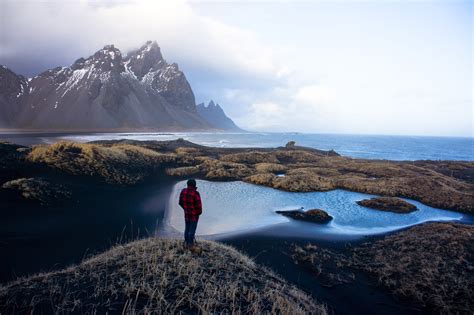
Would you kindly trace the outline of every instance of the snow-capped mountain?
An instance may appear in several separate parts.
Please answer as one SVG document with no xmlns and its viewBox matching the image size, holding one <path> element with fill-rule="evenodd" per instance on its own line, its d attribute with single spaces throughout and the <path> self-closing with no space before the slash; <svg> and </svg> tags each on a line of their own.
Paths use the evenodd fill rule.
<svg viewBox="0 0 474 315">
<path fill-rule="evenodd" d="M 0 67 L 0 127 L 15 128 L 51 130 L 198 130 L 221 129 L 209 123 L 199 115 L 196 109 L 194 94 L 183 72 L 178 69 L 178 64 L 168 64 L 163 58 L 159 47 L 156 42 L 149 42 L 124 56 L 120 50 L 111 45 L 106 46 L 86 59 L 80 58 L 68 67 L 59 67 L 48 70 L 32 78 L 27 79 L 14 73 L 5 67 Z"/>
<path fill-rule="evenodd" d="M 225 130 L 242 131 L 224 112 L 220 105 L 215 103 L 212 99 L 206 106 L 204 103 L 199 104 L 196 106 L 197 110 L 201 117 L 202 117 L 211 125 L 219 129 Z"/>
</svg>

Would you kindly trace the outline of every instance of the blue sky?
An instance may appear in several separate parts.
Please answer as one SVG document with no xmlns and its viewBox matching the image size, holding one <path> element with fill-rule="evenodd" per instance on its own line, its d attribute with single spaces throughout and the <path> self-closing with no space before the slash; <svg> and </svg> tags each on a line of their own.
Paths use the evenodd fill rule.
<svg viewBox="0 0 474 315">
<path fill-rule="evenodd" d="M 22 73 L 33 72 L 59 65 L 69 64 L 80 56 L 88 56 L 105 44 L 113 43 L 126 52 L 148 39 L 156 39 L 162 48 L 163 54 L 169 62 L 177 62 L 186 74 L 196 95 L 197 102 L 217 101 L 240 126 L 248 130 L 419 135 L 473 136 L 473 108 L 472 19 L 473 9 L 471 1 L 336 1 L 150 1 L 142 0 L 120 1 L 2 1 L 5 20 L 1 40 L 0 62 Z"/>
</svg>

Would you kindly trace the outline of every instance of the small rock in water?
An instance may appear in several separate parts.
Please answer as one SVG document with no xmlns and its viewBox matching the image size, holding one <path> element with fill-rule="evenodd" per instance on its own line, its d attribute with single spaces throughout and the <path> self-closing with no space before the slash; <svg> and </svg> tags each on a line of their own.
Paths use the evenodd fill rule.
<svg viewBox="0 0 474 315">
<path fill-rule="evenodd" d="M 333 219 L 326 211 L 319 209 L 311 209 L 306 211 L 302 211 L 302 209 L 297 209 L 299 210 L 279 211 L 275 212 L 284 216 L 289 217 L 293 219 L 298 220 L 309 222 L 318 223 L 326 223 L 332 220 Z"/>
</svg>

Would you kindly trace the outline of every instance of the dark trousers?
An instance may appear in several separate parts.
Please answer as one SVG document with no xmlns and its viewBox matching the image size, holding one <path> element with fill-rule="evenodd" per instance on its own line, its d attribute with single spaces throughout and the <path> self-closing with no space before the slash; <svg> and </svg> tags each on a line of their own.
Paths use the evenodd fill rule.
<svg viewBox="0 0 474 315">
<path fill-rule="evenodd" d="M 198 221 L 190 221 L 186 220 L 185 223 L 185 230 L 184 235 L 185 241 L 187 245 L 193 245 L 194 243 L 195 234 L 197 227 Z"/>
</svg>

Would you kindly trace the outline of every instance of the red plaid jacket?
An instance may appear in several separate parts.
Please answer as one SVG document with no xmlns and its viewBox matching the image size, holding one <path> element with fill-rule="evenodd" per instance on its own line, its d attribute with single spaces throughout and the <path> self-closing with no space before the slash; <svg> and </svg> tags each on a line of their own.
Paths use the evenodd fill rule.
<svg viewBox="0 0 474 315">
<path fill-rule="evenodd" d="M 179 205 L 184 209 L 185 219 L 187 221 L 191 221 L 195 222 L 199 220 L 199 216 L 202 212 L 202 207 L 200 195 L 196 188 L 190 187 L 183 189 L 180 194 Z"/>
</svg>

